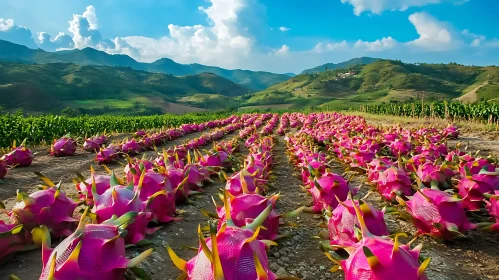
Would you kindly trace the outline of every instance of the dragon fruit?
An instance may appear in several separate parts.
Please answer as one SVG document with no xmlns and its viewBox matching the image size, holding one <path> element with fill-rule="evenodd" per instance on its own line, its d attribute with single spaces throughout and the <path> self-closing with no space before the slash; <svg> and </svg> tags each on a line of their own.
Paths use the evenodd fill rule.
<svg viewBox="0 0 499 280">
<path fill-rule="evenodd" d="M 23 225 L 19 225 L 7 224 L 0 219 L 0 260 L 1 262 L 4 258 L 13 253 L 24 248 L 25 243 L 24 236 L 21 234 L 24 232 Z"/>
<path fill-rule="evenodd" d="M 344 248 L 349 254 L 348 259 L 344 260 L 336 259 L 328 253 L 326 254 L 331 260 L 337 264 L 336 268 L 341 266 L 346 280 L 369 279 L 385 279 L 400 280 L 405 279 L 424 280 L 428 279 L 424 272 L 430 262 L 430 258 L 426 259 L 420 266 L 418 260 L 422 244 L 411 250 L 408 245 L 399 245 L 398 236 L 403 234 L 397 234 L 394 241 L 386 237 L 375 236 L 371 234 L 368 229 L 361 213 L 355 202 L 354 204 L 355 210 L 361 229 L 362 239 L 357 243 L 351 247 Z"/>
<path fill-rule="evenodd" d="M 38 226 L 43 225 L 47 226 L 53 236 L 56 238 L 70 235 L 73 227 L 76 221 L 73 217 L 73 213 L 77 205 L 73 200 L 67 197 L 61 189 L 61 183 L 56 185 L 47 178 L 42 175 L 42 179 L 47 183 L 48 188 L 37 191 L 29 195 L 18 191 L 17 196 L 18 201 L 14 206 L 9 214 L 11 223 L 16 224 L 23 224 L 25 229 L 29 231 Z"/>
<path fill-rule="evenodd" d="M 107 137 L 103 135 L 101 136 L 96 136 L 89 138 L 86 139 L 84 143 L 83 148 L 85 151 L 92 152 L 97 152 L 99 151 L 101 146 L 103 145 L 106 140 L 107 142 Z"/>
<path fill-rule="evenodd" d="M 135 134 L 134 132 L 134 137 L 141 138 L 145 137 L 146 135 L 147 137 L 147 133 L 143 130 L 138 130 Z"/>
<path fill-rule="evenodd" d="M 139 145 L 135 139 L 131 139 L 124 142 L 121 149 L 123 153 L 130 155 L 135 155 L 139 153 L 141 149 Z"/>
<path fill-rule="evenodd" d="M 401 204 L 406 206 L 407 210 L 412 217 L 413 222 L 418 228 L 418 234 L 427 234 L 435 238 L 440 239 L 447 240 L 458 237 L 462 237 L 467 230 L 477 227 L 468 221 L 461 200 L 454 197 L 448 193 L 443 191 L 425 188 L 420 190 L 408 201 L 403 201 L 400 197 L 398 200 Z"/>
<path fill-rule="evenodd" d="M 77 279 L 98 279 L 123 280 L 127 269 L 135 267 L 152 253 L 153 249 L 146 250 L 135 258 L 130 260 L 127 259 L 125 253 L 125 243 L 122 237 L 127 234 L 125 229 L 132 221 L 138 213 L 130 212 L 118 218 L 115 215 L 111 220 L 104 221 L 100 224 L 85 224 L 87 209 L 81 218 L 77 230 L 61 242 L 58 246 L 53 249 L 51 247 L 50 237 L 45 226 L 34 229 L 32 233 L 35 243 L 41 244 L 42 250 L 42 261 L 43 265 L 42 272 L 39 279 L 43 280 L 56 279 L 64 280 Z"/>
<path fill-rule="evenodd" d="M 27 167 L 31 165 L 34 158 L 34 156 L 31 150 L 25 147 L 25 141 L 23 141 L 19 147 L 15 147 L 15 142 L 14 142 L 12 150 L 8 153 L 4 155 L 0 158 L 0 160 L 5 161 L 6 165 L 12 167 Z"/>
<path fill-rule="evenodd" d="M 94 207 L 91 212 L 95 213 L 97 222 L 101 223 L 106 220 L 110 219 L 115 215 L 121 216 L 128 212 L 136 212 L 138 213 L 133 224 L 128 227 L 128 233 L 124 240 L 128 244 L 136 244 L 145 238 L 145 235 L 152 232 L 147 229 L 147 224 L 152 218 L 151 213 L 147 212 L 145 203 L 138 198 L 138 194 L 134 190 L 133 181 L 130 186 L 127 187 L 121 186 L 113 172 L 110 181 L 110 188 L 105 191 L 102 195 L 99 195 L 96 190 L 96 184 L 92 183 L 92 193 L 94 200 Z"/>
<path fill-rule="evenodd" d="M 235 196 L 242 194 L 261 193 L 265 190 L 260 185 L 260 181 L 256 179 L 249 173 L 245 170 L 243 170 L 233 174 L 227 181 L 225 188 L 229 193 Z"/>
<path fill-rule="evenodd" d="M 459 135 L 459 131 L 458 127 L 454 124 L 449 124 L 446 128 L 442 130 L 442 135 L 445 137 L 452 139 L 457 139 Z"/>
<path fill-rule="evenodd" d="M 204 184 L 204 182 L 215 182 L 211 179 L 210 178 L 210 174 L 208 170 L 204 167 L 200 165 L 189 164 L 184 167 L 184 174 L 189 174 L 187 175 L 188 179 L 188 185 L 189 189 L 194 190 L 200 192 L 202 192 L 202 188 L 201 188 Z"/>
<path fill-rule="evenodd" d="M 51 147 L 50 151 L 50 155 L 52 155 L 58 157 L 70 156 L 74 155 L 76 151 L 77 145 L 76 141 L 68 134 L 61 138 L 57 140 L 55 140 Z"/>
<path fill-rule="evenodd" d="M 0 160 L 0 180 L 4 178 L 6 175 L 8 170 L 7 168 L 7 164 L 4 160 Z"/>
<path fill-rule="evenodd" d="M 432 186 L 432 187 L 436 187 L 440 186 L 446 188 L 450 185 L 449 183 L 450 179 L 454 176 L 456 172 L 455 172 L 450 168 L 449 164 L 445 162 L 440 165 L 436 165 L 431 162 L 426 162 L 418 167 L 416 174 L 422 182 Z"/>
<path fill-rule="evenodd" d="M 118 154 L 116 148 L 115 149 L 114 145 L 110 145 L 109 147 L 101 149 L 100 152 L 97 153 L 95 159 L 98 164 L 106 164 L 111 163 L 118 159 Z"/>
<path fill-rule="evenodd" d="M 410 142 L 404 140 L 398 139 L 394 141 L 389 145 L 393 156 L 407 155 L 412 149 L 412 146 Z"/>
<path fill-rule="evenodd" d="M 200 229 L 198 231 L 200 244 L 197 255 L 187 262 L 179 258 L 169 246 L 167 248 L 170 256 L 173 262 L 183 273 L 180 279 L 203 279 L 207 280 L 224 279 L 228 280 L 247 279 L 262 279 L 275 280 L 276 276 L 270 271 L 267 256 L 265 243 L 257 239 L 261 226 L 263 222 L 273 209 L 270 204 L 252 223 L 243 228 L 236 227 L 230 217 L 230 211 L 226 213 L 227 221 L 226 225 L 222 226 L 217 232 L 216 225 L 210 223 L 210 231 L 211 237 L 205 240 Z"/>
<path fill-rule="evenodd" d="M 110 188 L 110 176 L 106 175 L 102 175 L 96 174 L 91 166 L 91 171 L 92 177 L 85 180 L 83 176 L 78 173 L 78 178 L 75 182 L 80 198 L 80 200 L 86 202 L 87 205 L 93 205 L 93 201 L 92 186 L 93 182 L 95 182 L 97 194 L 102 195 L 106 190 Z"/>
<path fill-rule="evenodd" d="M 360 225 L 356 215 L 352 200 L 348 199 L 341 203 L 332 211 L 331 216 L 327 215 L 325 216 L 328 222 L 328 228 L 331 245 L 337 245 L 350 247 L 355 245 L 360 239 L 358 235 L 359 231 L 356 229 L 360 229 Z M 364 220 L 369 231 L 376 236 L 387 236 L 390 234 L 384 220 L 384 213 L 366 203 L 361 202 L 360 207 L 359 202 L 355 201 L 355 202 L 359 207 Z"/>
<path fill-rule="evenodd" d="M 464 206 L 467 210 L 474 211 L 478 210 L 484 206 L 485 204 L 483 197 L 484 194 L 489 194 L 493 193 L 494 189 L 491 185 L 465 177 L 459 180 L 458 187 L 458 194 L 462 197 Z"/>
<path fill-rule="evenodd" d="M 263 223 L 265 229 L 261 229 L 258 236 L 259 239 L 274 240 L 278 237 L 279 222 L 280 216 L 276 209 L 276 202 L 278 198 L 278 194 L 267 198 L 258 194 L 242 194 L 238 196 L 231 196 L 226 190 L 227 204 L 222 207 L 217 207 L 217 214 L 220 219 L 218 225 L 219 230 L 226 221 L 225 214 L 226 212 L 225 207 L 229 207 L 233 223 L 239 227 L 243 227 L 249 224 L 261 213 L 266 209 L 268 205 L 272 205 L 272 210 Z"/>
<path fill-rule="evenodd" d="M 379 177 L 376 181 L 377 190 L 384 199 L 388 201 L 393 201 L 397 195 L 409 196 L 413 194 L 411 179 L 403 169 L 397 168 L 395 166 L 391 166 L 382 172 L 379 173 Z"/>
<path fill-rule="evenodd" d="M 169 222 L 173 220 L 176 212 L 175 198 L 175 194 L 170 181 L 167 177 L 152 170 L 147 170 L 141 178 L 135 190 L 139 192 L 139 198 L 145 202 L 149 202 L 147 206 L 148 210 L 152 213 L 152 219 L 157 222 L 164 223 Z M 141 188 L 137 187 L 141 185 L 143 186 Z"/>
<path fill-rule="evenodd" d="M 488 201 L 486 201 L 486 208 L 490 216 L 494 218 L 496 223 L 498 223 L 499 225 L 499 190 L 494 191 L 494 195 L 491 195 Z"/>
<path fill-rule="evenodd" d="M 310 210 L 317 213 L 323 210 L 331 209 L 335 209 L 339 204 L 338 200 L 342 201 L 346 200 L 349 193 L 352 192 L 353 195 L 355 195 L 357 190 L 350 187 L 346 179 L 339 175 L 331 172 L 326 172 L 321 176 L 312 181 L 308 190 L 312 196 L 313 200 L 313 205 Z"/>
</svg>

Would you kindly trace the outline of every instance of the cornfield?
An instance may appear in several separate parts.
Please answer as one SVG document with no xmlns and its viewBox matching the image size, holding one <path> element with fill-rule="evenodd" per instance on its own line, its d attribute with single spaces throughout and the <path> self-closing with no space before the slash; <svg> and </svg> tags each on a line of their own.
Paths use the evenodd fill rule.
<svg viewBox="0 0 499 280">
<path fill-rule="evenodd" d="M 49 115 L 34 117 L 26 117 L 15 114 L 10 114 L 0 115 L 0 147 L 7 147 L 11 145 L 14 140 L 18 143 L 27 138 L 27 145 L 34 145 L 46 142 L 50 142 L 54 139 L 66 134 L 70 133 L 75 136 L 79 136 L 92 135 L 106 131 L 109 132 L 134 132 L 140 129 L 165 128 L 176 127 L 185 123 L 194 123 L 203 122 L 224 117 L 230 115 L 227 113 L 212 113 L 210 114 L 188 114 L 180 116 L 174 115 L 138 116 L 113 116 L 109 115 L 97 116 L 89 116 L 69 117 L 53 115 Z"/>
<path fill-rule="evenodd" d="M 428 103 L 413 103 L 395 104 L 373 105 L 370 106 L 366 105 L 361 107 L 361 111 L 368 113 L 384 115 L 391 115 L 409 117 L 432 118 L 442 118 L 456 120 L 463 120 L 486 121 L 493 124 L 499 120 L 499 105 L 491 103 L 476 103 L 468 104 L 452 102 L 430 102 Z"/>
</svg>

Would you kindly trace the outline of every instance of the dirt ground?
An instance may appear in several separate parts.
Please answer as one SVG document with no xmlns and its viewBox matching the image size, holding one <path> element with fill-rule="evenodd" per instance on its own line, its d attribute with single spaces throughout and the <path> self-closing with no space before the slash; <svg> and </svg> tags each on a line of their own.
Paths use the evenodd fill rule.
<svg viewBox="0 0 499 280">
<path fill-rule="evenodd" d="M 432 258 L 427 273 L 429 279 L 447 280 L 462 279 L 499 279 L 499 234 L 476 231 L 471 231 L 467 239 L 446 243 L 439 243 L 430 238 L 422 237 L 415 242 L 425 244 L 421 254 Z M 333 273 L 328 271 L 333 265 L 319 249 L 319 240 L 313 238 L 321 229 L 318 225 L 323 221 L 320 215 L 302 214 L 297 218 L 292 219 L 299 227 L 282 226 L 279 234 L 289 234 L 290 237 L 277 241 L 279 245 L 271 248 L 268 254 L 271 270 L 281 276 L 293 276 L 303 279 L 344 279 L 341 271 Z M 206 186 L 203 193 L 194 197 L 192 205 L 182 205 L 177 207 L 181 220 L 167 225 L 148 238 L 155 243 L 155 252 L 141 266 L 154 279 L 174 279 L 181 273 L 172 263 L 164 247 L 167 242 L 181 258 L 187 260 L 195 255 L 194 251 L 185 247 L 198 247 L 197 224 L 207 225 L 208 218 L 202 215 L 200 210 L 205 209 L 213 212 L 215 208 L 210 197 L 215 195 L 225 184 L 218 179 L 213 183 Z M 32 172 L 40 171 L 55 181 L 62 178 L 64 192 L 75 194 L 75 189 L 70 180 L 76 171 L 82 172 L 85 177 L 89 175 L 89 166 L 94 163 L 93 155 L 80 150 L 77 156 L 65 158 L 53 158 L 40 152 L 31 167 L 11 170 L 4 183 L 0 185 L 0 200 L 4 202 L 8 209 L 13 206 L 16 188 L 29 192 L 35 190 L 40 181 Z M 277 205 L 279 213 L 285 213 L 302 206 L 310 206 L 312 199 L 300 189 L 301 182 L 295 175 L 292 165 L 288 163 L 283 137 L 276 135 L 277 143 L 274 150 L 275 164 L 272 169 L 276 178 L 269 183 L 271 194 L 278 191 L 281 195 Z M 41 270 L 41 252 L 36 250 L 17 254 L 11 259 L 0 265 L 0 279 L 7 279 L 7 275 L 13 273 L 25 280 L 37 279 Z M 465 132 L 459 140 L 469 144 L 470 149 L 486 151 L 499 156 L 499 142 L 485 137 L 476 132 Z M 392 213 L 385 216 L 391 233 L 406 232 L 410 236 L 416 232 L 416 228 Z M 369 190 L 365 175 L 356 175 L 350 183 L 354 186 L 363 185 L 360 192 L 364 196 Z M 379 208 L 385 206 L 377 194 L 371 194 L 366 201 Z M 195 133 L 171 142 L 166 146 L 172 146 L 201 135 Z M 345 167 L 339 163 L 333 163 L 333 171 L 339 174 L 345 173 Z M 129 248 L 127 252 L 130 258 L 144 250 L 143 248 Z M 123 167 L 114 163 L 110 168 L 122 173 Z M 146 156 L 151 157 L 154 152 L 148 152 Z M 246 154 L 248 150 L 242 149 L 241 154 Z M 372 122 L 380 122 L 373 118 Z M 393 124 L 387 121 L 383 124 Z"/>
</svg>

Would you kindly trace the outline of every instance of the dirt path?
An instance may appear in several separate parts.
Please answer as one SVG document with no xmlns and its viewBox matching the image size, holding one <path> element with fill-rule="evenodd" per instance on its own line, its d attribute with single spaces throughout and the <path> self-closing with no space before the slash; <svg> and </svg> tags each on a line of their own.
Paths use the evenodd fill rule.
<svg viewBox="0 0 499 280">
<path fill-rule="evenodd" d="M 469 92 L 457 98 L 456 99 L 456 100 L 469 103 L 475 102 L 479 99 L 478 98 L 477 94 L 478 90 L 487 85 L 488 85 L 489 82 L 487 81 L 475 88 Z"/>
</svg>

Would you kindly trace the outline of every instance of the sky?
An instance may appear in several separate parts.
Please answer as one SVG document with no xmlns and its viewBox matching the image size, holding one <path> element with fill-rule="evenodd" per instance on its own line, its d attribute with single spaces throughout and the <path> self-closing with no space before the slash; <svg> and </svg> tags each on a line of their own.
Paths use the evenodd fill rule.
<svg viewBox="0 0 499 280">
<path fill-rule="evenodd" d="M 0 38 L 30 47 L 53 51 L 90 47 L 112 54 L 126 54 L 139 61 L 150 62 L 165 57 L 180 63 L 199 63 L 233 69 L 244 69 L 268 71 L 279 73 L 291 72 L 296 73 L 329 62 L 337 63 L 356 57 L 366 56 L 390 59 L 399 59 L 405 62 L 424 62 L 443 63 L 454 62 L 470 65 L 499 65 L 499 0 L 243 0 L 71 0 L 0 0 Z"/>
</svg>

